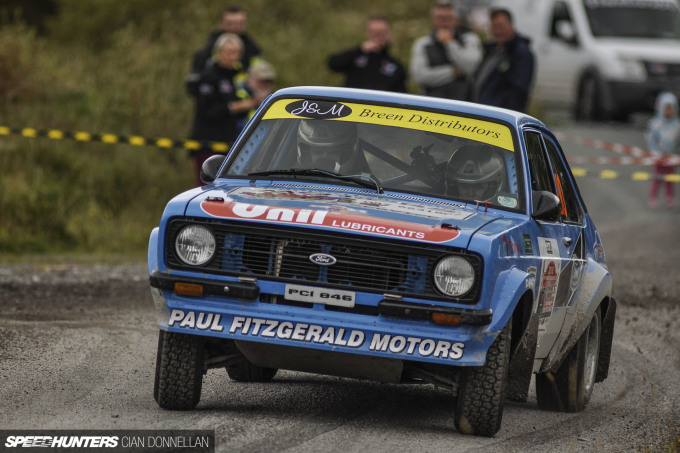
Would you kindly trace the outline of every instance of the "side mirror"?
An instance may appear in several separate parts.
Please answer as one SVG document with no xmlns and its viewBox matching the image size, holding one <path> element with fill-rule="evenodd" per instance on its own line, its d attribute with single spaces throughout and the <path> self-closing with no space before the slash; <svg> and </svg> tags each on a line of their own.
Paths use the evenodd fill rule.
<svg viewBox="0 0 680 453">
<path fill-rule="evenodd" d="M 209 184 L 213 182 L 216 178 L 217 174 L 223 163 L 226 158 L 226 155 L 213 155 L 206 160 L 202 165 L 200 173 L 200 177 L 201 181 L 205 184 Z"/>
<path fill-rule="evenodd" d="M 567 20 L 558 20 L 555 25 L 555 30 L 558 37 L 567 43 L 573 45 L 577 45 L 578 43 L 577 35 L 573 23 Z"/>
<path fill-rule="evenodd" d="M 559 198 L 551 192 L 545 191 L 532 191 L 533 205 L 533 210 L 532 217 L 539 220 L 544 220 L 553 221 L 558 220 L 561 209 L 561 203 Z"/>
</svg>

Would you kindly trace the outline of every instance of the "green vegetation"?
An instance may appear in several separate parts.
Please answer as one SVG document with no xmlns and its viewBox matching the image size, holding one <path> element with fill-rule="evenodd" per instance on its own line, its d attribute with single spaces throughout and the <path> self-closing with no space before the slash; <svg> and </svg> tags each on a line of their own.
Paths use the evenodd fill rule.
<svg viewBox="0 0 680 453">
<path fill-rule="evenodd" d="M 183 85 L 193 53 L 216 26 L 224 1 L 142 0 L 120 2 L 116 0 L 59 0 L 58 14 L 45 20 L 40 32 L 17 23 L 0 27 L 0 126 L 186 139 L 194 106 Z M 29 255 L 115 254 L 143 260 L 150 231 L 157 223 L 166 202 L 176 194 L 191 187 L 193 180 L 192 163 L 185 150 L 88 143 L 0 135 L 0 251 L 3 262 Z M 340 85 L 341 78 L 327 69 L 326 56 L 332 52 L 363 40 L 363 20 L 371 13 L 386 12 L 393 21 L 394 53 L 407 63 L 412 41 L 429 30 L 428 2 L 378 0 L 368 3 L 357 0 L 297 0 L 289 3 L 276 0 L 253 0 L 242 3 L 249 11 L 250 31 L 264 49 L 264 57 L 275 65 L 279 74 L 277 87 L 300 85 Z"/>
</svg>

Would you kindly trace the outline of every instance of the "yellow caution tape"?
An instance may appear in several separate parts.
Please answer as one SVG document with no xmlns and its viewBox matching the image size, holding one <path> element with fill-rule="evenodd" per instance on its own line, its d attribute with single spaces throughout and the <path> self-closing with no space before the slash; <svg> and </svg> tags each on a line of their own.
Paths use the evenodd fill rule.
<svg viewBox="0 0 680 453">
<path fill-rule="evenodd" d="M 0 126 L 0 136 L 6 136 L 15 135 L 30 138 L 37 138 L 42 137 L 54 140 L 58 140 L 69 139 L 81 142 L 99 142 L 107 144 L 127 144 L 135 146 L 153 146 L 165 149 L 177 148 L 197 151 L 202 149 L 220 153 L 225 153 L 229 151 L 231 144 L 220 142 L 189 140 L 176 140 L 169 138 L 147 138 L 139 136 L 122 136 L 114 134 L 95 134 L 83 131 L 71 132 L 58 130 L 54 129 L 46 130 L 31 128 L 24 128 L 18 129 L 5 126 Z"/>
<path fill-rule="evenodd" d="M 581 178 L 589 176 L 595 176 L 601 179 L 611 180 L 615 179 L 624 178 L 617 171 L 611 170 L 603 170 L 598 173 L 589 173 L 587 169 L 580 167 L 572 167 L 571 170 L 574 177 Z M 632 173 L 629 178 L 633 181 L 649 181 L 655 179 L 676 183 L 680 183 L 680 174 L 659 175 L 657 176 L 652 173 L 638 171 Z"/>
</svg>

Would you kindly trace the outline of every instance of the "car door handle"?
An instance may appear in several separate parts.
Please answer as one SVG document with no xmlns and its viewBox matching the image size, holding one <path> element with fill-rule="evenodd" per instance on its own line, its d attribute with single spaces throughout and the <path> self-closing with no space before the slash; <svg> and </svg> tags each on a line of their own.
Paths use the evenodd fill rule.
<svg viewBox="0 0 680 453">
<path fill-rule="evenodd" d="M 573 242 L 572 238 L 568 237 L 563 237 L 562 240 L 563 244 L 567 247 L 571 246 Z"/>
</svg>

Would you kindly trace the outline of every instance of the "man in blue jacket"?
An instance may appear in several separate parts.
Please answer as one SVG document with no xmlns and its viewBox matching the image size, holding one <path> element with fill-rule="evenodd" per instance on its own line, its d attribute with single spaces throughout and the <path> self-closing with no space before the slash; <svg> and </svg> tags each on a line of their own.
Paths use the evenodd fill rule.
<svg viewBox="0 0 680 453">
<path fill-rule="evenodd" d="M 474 102 L 526 112 L 534 70 L 534 57 L 527 38 L 518 35 L 515 31 L 511 13 L 506 9 L 493 9 L 490 14 L 491 28 L 494 40 L 484 46 L 484 56 L 473 78 L 471 98 Z"/>
</svg>

